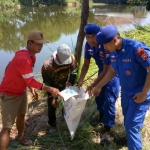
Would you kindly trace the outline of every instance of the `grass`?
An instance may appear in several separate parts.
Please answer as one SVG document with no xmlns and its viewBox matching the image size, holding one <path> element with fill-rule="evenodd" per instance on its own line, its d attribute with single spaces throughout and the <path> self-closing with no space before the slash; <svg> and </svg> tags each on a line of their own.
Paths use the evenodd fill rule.
<svg viewBox="0 0 150 150">
<path fill-rule="evenodd" d="M 126 32 L 122 33 L 122 36 L 128 38 L 130 38 L 141 41 L 145 43 L 149 46 L 150 46 L 150 35 L 149 37 L 150 31 L 150 25 L 148 25 L 144 26 L 144 27 L 139 24 L 135 24 L 135 30 L 128 32 Z"/>
<path fill-rule="evenodd" d="M 127 150 L 127 147 L 120 147 L 113 142 L 113 136 L 116 135 L 124 136 L 125 134 L 123 123 L 123 119 L 122 112 L 120 104 L 120 97 L 117 101 L 116 106 L 117 111 L 116 112 L 116 124 L 111 131 L 112 140 L 110 145 L 107 145 L 103 147 L 99 145 L 101 133 L 103 127 L 99 126 L 94 127 L 90 125 L 90 122 L 97 119 L 97 114 L 96 107 L 94 99 L 92 98 L 87 101 L 86 107 L 82 115 L 81 120 L 76 132 L 75 136 L 73 140 L 71 140 L 69 132 L 66 123 L 61 114 L 61 100 L 60 101 L 60 108 L 57 110 L 58 132 L 51 134 L 48 133 L 49 127 L 47 124 L 47 108 L 46 99 L 42 95 L 40 101 L 30 103 L 28 112 L 27 119 L 30 124 L 30 126 L 26 128 L 25 132 L 27 137 L 34 141 L 34 146 L 29 148 L 30 147 L 25 147 L 20 145 L 15 141 L 10 142 L 8 150 Z M 145 27 L 137 26 L 136 30 L 129 32 L 122 33 L 123 37 L 128 37 L 136 39 L 140 39 L 147 44 L 150 44 L 148 38 L 149 38 L 148 34 L 150 25 Z M 143 129 L 141 130 L 143 145 L 143 150 L 150 150 L 150 143 L 149 145 L 150 138 L 150 113 L 148 110 L 145 120 Z M 92 60 L 89 71 L 86 77 L 87 78 L 95 72 L 97 72 L 97 68 L 95 65 L 94 60 Z M 84 83 L 85 87 L 92 82 L 96 75 L 95 75 Z M 16 135 L 16 127 L 14 126 L 11 133 L 12 137 Z M 147 38 L 143 38 L 144 35 Z"/>
</svg>

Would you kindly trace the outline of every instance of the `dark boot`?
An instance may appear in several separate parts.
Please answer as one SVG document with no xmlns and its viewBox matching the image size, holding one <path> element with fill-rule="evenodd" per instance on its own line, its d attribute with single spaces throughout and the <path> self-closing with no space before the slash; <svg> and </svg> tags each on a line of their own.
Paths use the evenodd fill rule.
<svg viewBox="0 0 150 150">
<path fill-rule="evenodd" d="M 104 128 L 102 132 L 103 133 L 102 136 L 100 144 L 103 145 L 109 144 L 110 142 L 110 131 L 111 127 L 106 125 L 104 125 Z"/>
<path fill-rule="evenodd" d="M 115 137 L 114 138 L 114 142 L 119 145 L 123 146 L 127 146 L 127 138 L 125 137 L 121 137 L 117 136 Z"/>
<path fill-rule="evenodd" d="M 102 123 L 102 121 L 104 114 L 99 112 L 99 117 L 98 122 L 101 123 Z"/>
<path fill-rule="evenodd" d="M 111 127 L 110 126 L 104 125 L 103 133 L 108 132 L 110 132 Z"/>
</svg>

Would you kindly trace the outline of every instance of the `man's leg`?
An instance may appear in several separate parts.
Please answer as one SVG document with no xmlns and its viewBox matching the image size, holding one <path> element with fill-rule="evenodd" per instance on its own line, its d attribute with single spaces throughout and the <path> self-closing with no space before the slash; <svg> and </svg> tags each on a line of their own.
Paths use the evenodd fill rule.
<svg viewBox="0 0 150 150">
<path fill-rule="evenodd" d="M 149 107 L 149 104 L 138 104 L 134 102 L 133 98 L 130 98 L 128 109 L 126 115 L 124 122 L 127 138 L 127 145 L 129 150 L 138 150 L 142 149 L 142 144 L 140 132 L 139 132 L 143 125 L 144 120 L 145 116 L 146 113 Z"/>
<path fill-rule="evenodd" d="M 121 101 L 122 113 L 124 117 L 124 125 L 125 127 L 125 122 L 128 111 L 129 103 L 129 99 L 126 94 L 128 93 L 125 91 L 121 91 Z M 127 146 L 127 140 L 126 136 L 121 137 L 119 136 L 115 136 L 114 138 L 114 142 L 119 145 L 126 146 Z"/>
<path fill-rule="evenodd" d="M 48 121 L 49 125 L 53 128 L 56 128 L 56 108 L 53 107 L 52 104 L 53 97 L 52 96 L 50 93 L 47 93 L 48 97 L 47 99 L 48 109 Z"/>
<path fill-rule="evenodd" d="M 116 111 L 115 104 L 118 97 L 118 92 L 116 93 L 114 92 L 108 88 L 106 88 L 105 98 L 104 111 L 104 116 L 102 120 L 102 123 L 107 127 L 111 127 L 115 125 L 115 117 Z"/>
<path fill-rule="evenodd" d="M 27 93 L 25 92 L 20 98 L 20 102 L 21 102 L 19 106 L 17 117 L 16 121 L 16 125 L 18 132 L 18 136 L 16 137 L 16 141 L 17 139 L 19 143 L 26 146 L 32 146 L 33 144 L 34 143 L 30 140 L 27 140 L 24 135 L 25 123 L 25 115 L 27 111 L 28 105 L 27 97 Z"/>
<path fill-rule="evenodd" d="M 104 113 L 104 109 L 105 97 L 105 92 L 106 88 L 105 85 L 102 89 L 102 90 L 99 95 L 99 97 L 98 95 L 95 99 L 97 105 L 97 109 L 99 112 L 99 118 L 98 123 L 102 122 L 103 117 Z"/>
<path fill-rule="evenodd" d="M 10 131 L 11 129 L 6 128 L 2 128 L 0 135 L 0 150 L 6 150 L 7 147 L 9 142 L 10 135 Z"/>
<path fill-rule="evenodd" d="M 110 131 L 111 127 L 115 125 L 115 111 L 116 111 L 115 107 L 115 103 L 117 99 L 118 95 L 119 94 L 115 93 L 108 88 L 106 88 L 105 95 L 104 111 L 104 115 L 102 121 L 102 122 L 104 125 L 103 133 L 100 144 L 103 145 L 108 144 L 110 141 Z"/>
<path fill-rule="evenodd" d="M 10 135 L 10 131 L 15 121 L 15 117 L 16 118 L 19 106 L 18 101 L 15 96 L 9 96 L 4 94 L 0 94 L 1 106 L 2 123 L 2 127 L 3 125 L 0 135 L 0 150 L 6 150 L 7 147 L 9 142 Z"/>
<path fill-rule="evenodd" d="M 24 134 L 25 122 L 25 114 L 18 114 L 17 117 L 16 121 L 16 125 L 18 132 L 18 139 L 23 139 L 24 138 Z"/>
</svg>

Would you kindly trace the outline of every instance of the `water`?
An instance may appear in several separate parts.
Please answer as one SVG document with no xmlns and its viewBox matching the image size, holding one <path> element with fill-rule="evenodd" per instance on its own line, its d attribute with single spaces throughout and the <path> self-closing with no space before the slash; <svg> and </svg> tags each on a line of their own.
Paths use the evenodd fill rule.
<svg viewBox="0 0 150 150">
<path fill-rule="evenodd" d="M 77 7 L 58 7 L 54 7 L 42 8 L 24 8 L 20 10 L 9 10 L 1 12 L 0 21 L 0 79 L 0 83 L 4 74 L 5 68 L 10 60 L 13 58 L 15 51 L 21 48 L 26 46 L 26 41 L 27 35 L 29 31 L 35 29 L 39 30 L 43 32 L 45 38 L 51 42 L 47 44 L 42 49 L 41 53 L 37 54 L 37 60 L 35 65 L 34 72 L 37 78 L 41 77 L 39 76 L 41 69 L 41 67 L 45 59 L 47 59 L 52 53 L 52 51 L 55 51 L 59 45 L 64 43 L 69 45 L 73 51 L 76 44 L 79 26 L 80 26 L 80 14 L 81 10 L 80 7 L 76 8 Z M 145 24 L 149 23 L 150 19 L 150 13 L 146 11 L 145 7 L 133 7 L 117 5 L 118 6 L 112 5 L 108 5 L 104 6 L 94 7 L 90 10 L 90 14 L 88 22 L 93 22 L 99 24 L 100 26 L 105 23 L 108 24 L 116 24 L 124 30 L 128 30 L 134 27 L 135 22 L 138 23 Z"/>
</svg>

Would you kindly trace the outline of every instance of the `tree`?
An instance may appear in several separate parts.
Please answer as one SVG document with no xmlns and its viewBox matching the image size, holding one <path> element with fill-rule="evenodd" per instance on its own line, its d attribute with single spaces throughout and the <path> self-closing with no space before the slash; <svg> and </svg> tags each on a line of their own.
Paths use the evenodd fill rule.
<svg viewBox="0 0 150 150">
<path fill-rule="evenodd" d="M 77 41 L 75 49 L 75 56 L 78 64 L 80 64 L 81 54 L 82 50 L 83 42 L 85 35 L 84 31 L 84 27 L 87 23 L 87 22 L 89 15 L 89 0 L 83 0 L 82 3 L 81 19 L 80 27 L 77 39 Z"/>
</svg>

